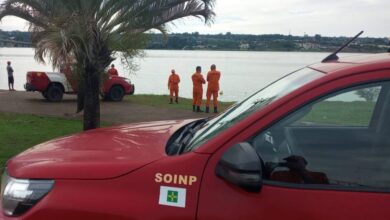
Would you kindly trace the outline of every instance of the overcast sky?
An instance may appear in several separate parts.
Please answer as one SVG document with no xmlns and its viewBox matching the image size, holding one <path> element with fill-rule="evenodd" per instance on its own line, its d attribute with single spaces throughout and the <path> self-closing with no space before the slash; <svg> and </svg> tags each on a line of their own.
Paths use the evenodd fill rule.
<svg viewBox="0 0 390 220">
<path fill-rule="evenodd" d="M 215 11 L 217 15 L 214 23 L 210 26 L 205 26 L 200 20 L 194 19 L 184 19 L 177 22 L 170 29 L 171 32 L 198 32 L 202 34 L 216 34 L 229 32 L 247 34 L 281 34 L 304 35 L 305 33 L 309 35 L 320 34 L 324 36 L 353 36 L 361 30 L 366 31 L 363 36 L 376 37 L 390 37 L 390 0 L 216 0 Z M 0 25 L 0 29 L 7 30 L 26 30 L 26 23 L 13 17 L 4 18 Z"/>
</svg>

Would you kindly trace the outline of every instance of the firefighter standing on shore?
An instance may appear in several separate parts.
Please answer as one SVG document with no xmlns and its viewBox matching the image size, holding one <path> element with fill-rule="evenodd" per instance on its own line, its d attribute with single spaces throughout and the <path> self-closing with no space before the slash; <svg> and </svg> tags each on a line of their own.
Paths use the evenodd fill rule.
<svg viewBox="0 0 390 220">
<path fill-rule="evenodd" d="M 208 83 L 206 97 L 207 98 L 206 103 L 206 113 L 209 113 L 209 108 L 210 104 L 211 96 L 213 97 L 213 101 L 214 113 L 218 113 L 218 98 L 219 86 L 219 82 L 221 75 L 220 71 L 217 71 L 216 69 L 216 65 L 214 64 L 212 65 L 211 66 L 211 70 L 208 72 L 207 77 L 207 81 Z"/>
<path fill-rule="evenodd" d="M 202 104 L 203 89 L 203 85 L 206 82 L 202 74 L 201 73 L 201 68 L 202 67 L 198 66 L 196 68 L 196 74 L 195 72 L 192 76 L 193 88 L 193 111 L 199 112 L 203 112 L 200 107 Z"/>
<path fill-rule="evenodd" d="M 108 71 L 108 75 L 111 76 L 119 76 L 117 69 L 116 69 L 114 64 L 112 64 L 110 69 Z"/>
<path fill-rule="evenodd" d="M 179 88 L 180 78 L 178 74 L 176 74 L 174 69 L 172 69 L 171 72 L 171 74 L 168 80 L 168 88 L 170 91 L 170 104 L 174 103 L 173 102 L 173 97 L 175 97 L 175 101 L 178 105 L 178 96 Z"/>
</svg>

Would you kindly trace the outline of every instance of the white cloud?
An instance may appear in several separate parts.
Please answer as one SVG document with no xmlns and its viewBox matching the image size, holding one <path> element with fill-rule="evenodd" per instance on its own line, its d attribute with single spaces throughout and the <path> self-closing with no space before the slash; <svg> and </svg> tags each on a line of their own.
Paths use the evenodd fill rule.
<svg viewBox="0 0 390 220">
<path fill-rule="evenodd" d="M 387 12 L 390 7 L 390 1 L 382 0 L 329 0 L 325 1 L 305 0 L 247 0 L 243 1 L 229 0 L 219 0 L 215 9 L 217 14 L 216 23 L 210 28 L 205 28 L 200 25 L 195 26 L 197 31 L 204 32 L 223 33 L 229 31 L 237 33 L 259 34 L 276 33 L 286 34 L 290 32 L 295 35 L 302 35 L 306 33 L 313 35 L 318 33 L 327 36 L 351 36 L 361 30 L 366 30 L 366 36 L 378 36 L 382 37 L 390 35 L 386 27 L 390 20 L 390 13 Z M 186 31 L 190 30 L 190 25 L 186 25 Z M 236 17 L 241 18 L 236 20 L 226 18 L 234 18 Z"/>
<path fill-rule="evenodd" d="M 6 17 L 2 19 L 0 25 L 0 29 L 7 31 L 17 30 L 26 31 L 28 30 L 28 23 L 25 21 L 16 17 Z"/>
<path fill-rule="evenodd" d="M 214 24 L 206 27 L 200 19 L 184 19 L 174 23 L 177 25 L 171 27 L 171 32 L 195 32 L 216 34 L 230 32 L 234 33 L 257 34 L 270 34 L 274 33 L 287 34 L 290 32 L 294 35 L 302 35 L 306 33 L 310 35 L 319 34 L 326 36 L 350 36 L 354 35 L 361 30 L 365 30 L 365 36 L 385 37 L 390 36 L 390 32 L 387 27 L 390 22 L 390 13 L 388 13 L 390 6 L 390 0 L 328 0 L 324 1 L 318 0 L 244 0 L 240 1 L 234 0 L 216 0 L 215 11 L 217 15 Z M 13 18 L 6 18 L 0 25 L 0 29 L 7 30 L 19 29 L 26 30 L 27 26 L 22 22 Z"/>
</svg>

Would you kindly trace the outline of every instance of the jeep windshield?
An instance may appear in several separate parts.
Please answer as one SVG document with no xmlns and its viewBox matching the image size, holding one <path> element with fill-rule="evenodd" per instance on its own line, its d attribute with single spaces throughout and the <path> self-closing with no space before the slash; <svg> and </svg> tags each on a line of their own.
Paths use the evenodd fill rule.
<svg viewBox="0 0 390 220">
<path fill-rule="evenodd" d="M 283 96 L 301 87 L 307 83 L 324 75 L 325 74 L 309 68 L 304 68 L 287 75 L 272 83 L 241 102 L 232 106 L 223 113 L 204 124 L 203 127 L 196 132 L 183 151 L 183 153 L 195 150 L 200 146 L 215 136 L 247 117 L 252 113 L 257 111 Z"/>
</svg>

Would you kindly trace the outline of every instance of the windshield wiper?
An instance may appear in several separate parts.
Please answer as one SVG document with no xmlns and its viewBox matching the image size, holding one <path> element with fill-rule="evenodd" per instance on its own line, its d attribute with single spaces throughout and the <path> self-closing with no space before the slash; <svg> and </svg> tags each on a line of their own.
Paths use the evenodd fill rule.
<svg viewBox="0 0 390 220">
<path fill-rule="evenodd" d="M 196 121 L 189 124 L 185 126 L 185 127 L 181 132 L 174 142 L 168 147 L 171 148 L 171 152 L 173 152 L 173 154 L 181 154 L 184 150 L 185 148 L 196 133 L 198 130 L 202 128 L 202 126 L 208 122 L 208 119 L 203 119 Z"/>
<path fill-rule="evenodd" d="M 186 152 L 186 148 L 198 130 L 200 130 L 208 121 L 208 119 L 203 119 L 205 120 L 198 121 L 198 123 L 194 124 L 185 134 L 183 131 L 183 136 L 181 140 L 180 141 L 181 145 L 178 150 L 177 153 L 177 154 L 181 154 L 184 152 Z"/>
</svg>

